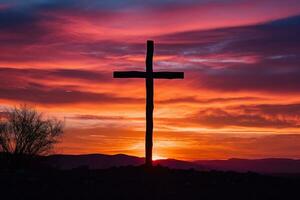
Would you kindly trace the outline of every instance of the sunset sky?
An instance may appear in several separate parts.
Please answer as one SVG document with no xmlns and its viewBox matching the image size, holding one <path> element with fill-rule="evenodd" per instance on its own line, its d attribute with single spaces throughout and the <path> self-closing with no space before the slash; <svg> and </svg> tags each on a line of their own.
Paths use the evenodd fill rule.
<svg viewBox="0 0 300 200">
<path fill-rule="evenodd" d="M 284 157 L 289 158 L 300 158 L 300 0 L 125 0 L 88 0 L 84 1 L 68 0 L 0 0 L 0 107 L 2 111 L 11 106 L 27 103 L 44 112 L 48 116 L 53 116 L 65 121 L 65 134 L 60 144 L 56 146 L 54 153 L 75 154 L 97 153 L 112 154 L 122 153 L 144 157 L 145 107 L 145 81 L 141 79 L 112 79 L 112 72 L 118 70 L 145 70 L 146 39 L 155 40 L 154 71 L 185 71 L 185 80 L 155 80 L 154 143 L 154 158 L 172 158 L 188 160 L 207 159 Z"/>
</svg>

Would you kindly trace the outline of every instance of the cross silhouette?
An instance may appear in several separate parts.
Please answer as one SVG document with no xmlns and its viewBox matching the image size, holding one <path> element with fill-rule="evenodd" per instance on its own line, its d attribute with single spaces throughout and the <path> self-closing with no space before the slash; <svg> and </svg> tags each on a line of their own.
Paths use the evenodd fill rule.
<svg viewBox="0 0 300 200">
<path fill-rule="evenodd" d="M 184 79 L 184 72 L 153 72 L 153 63 L 154 41 L 147 41 L 147 45 L 146 66 L 146 72 L 140 71 L 116 71 L 112 74 L 114 78 L 146 78 L 146 125 L 145 148 L 145 163 L 147 167 L 152 167 L 152 158 L 153 136 L 153 125 L 154 95 L 154 88 L 153 79 Z"/>
</svg>

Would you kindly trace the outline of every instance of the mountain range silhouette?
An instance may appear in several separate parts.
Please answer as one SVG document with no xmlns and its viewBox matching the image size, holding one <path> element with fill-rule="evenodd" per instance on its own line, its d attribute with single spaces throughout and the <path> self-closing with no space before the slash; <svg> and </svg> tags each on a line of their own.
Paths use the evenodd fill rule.
<svg viewBox="0 0 300 200">
<path fill-rule="evenodd" d="M 212 170 L 225 171 L 246 172 L 250 171 L 253 172 L 269 174 L 280 173 L 288 173 L 286 174 L 294 173 L 292 174 L 300 173 L 300 160 L 293 159 L 277 158 L 255 159 L 241 159 L 234 158 L 226 160 L 208 160 L 186 161 L 179 160 L 173 159 L 163 159 L 154 161 L 154 165 L 158 165 L 175 169 L 193 169 L 201 171 L 208 171 Z M 45 157 L 43 157 L 43 161 L 55 168 L 62 169 L 71 169 L 80 168 L 84 167 L 90 169 L 105 169 L 113 167 L 130 166 L 138 166 L 144 164 L 144 158 L 122 154 L 111 155 L 99 154 L 88 154 L 84 155 L 52 155 Z"/>
</svg>

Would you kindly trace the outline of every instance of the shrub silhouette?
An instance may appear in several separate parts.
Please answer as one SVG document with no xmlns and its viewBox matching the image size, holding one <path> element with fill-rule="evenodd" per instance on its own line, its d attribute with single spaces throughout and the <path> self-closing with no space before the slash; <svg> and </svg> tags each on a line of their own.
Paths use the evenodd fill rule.
<svg viewBox="0 0 300 200">
<path fill-rule="evenodd" d="M 0 151 L 4 155 L 8 155 L 14 157 L 31 157 L 39 155 L 43 155 L 48 154 L 53 147 L 54 144 L 58 142 L 59 136 L 63 134 L 63 122 L 55 119 L 44 118 L 43 114 L 39 112 L 33 108 L 26 105 L 21 105 L 20 107 L 16 107 L 12 109 L 7 110 L 5 119 L 0 120 Z"/>
</svg>

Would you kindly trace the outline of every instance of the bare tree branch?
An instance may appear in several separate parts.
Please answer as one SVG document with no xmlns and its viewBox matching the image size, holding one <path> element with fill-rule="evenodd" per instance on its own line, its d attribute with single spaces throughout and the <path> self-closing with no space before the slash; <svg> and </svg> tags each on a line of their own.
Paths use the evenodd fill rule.
<svg viewBox="0 0 300 200">
<path fill-rule="evenodd" d="M 42 113 L 37 112 L 36 110 L 26 105 L 21 105 L 20 107 L 16 107 L 7 111 L 8 115 L 7 119 L 0 119 L 0 152 L 4 152 L 13 154 L 24 155 L 39 155 L 46 154 L 52 149 L 54 144 L 58 142 L 58 138 L 63 134 L 63 128 L 64 126 L 62 121 L 55 119 L 45 119 Z"/>
</svg>

